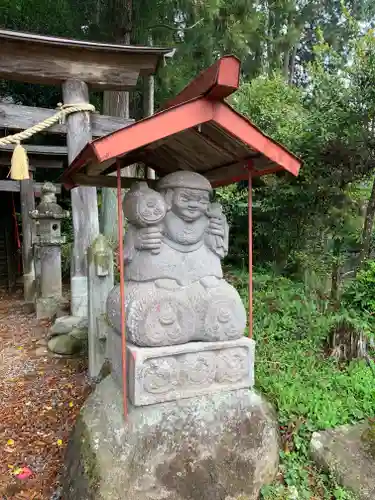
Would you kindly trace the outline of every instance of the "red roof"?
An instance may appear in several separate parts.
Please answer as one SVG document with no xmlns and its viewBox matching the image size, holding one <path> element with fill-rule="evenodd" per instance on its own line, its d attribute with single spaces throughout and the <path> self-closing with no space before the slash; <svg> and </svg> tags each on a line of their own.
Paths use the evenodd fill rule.
<svg viewBox="0 0 375 500">
<path fill-rule="evenodd" d="M 158 175 L 162 176 L 177 170 L 186 170 L 195 171 L 207 177 L 214 187 L 225 185 L 248 178 L 248 167 L 252 168 L 254 175 L 261 175 L 285 170 L 297 176 L 302 162 L 284 147 L 268 137 L 256 126 L 226 103 L 224 99 L 239 87 L 240 64 L 237 58 L 228 56 L 221 59 L 195 79 L 175 98 L 167 103 L 163 110 L 154 115 L 92 142 L 87 145 L 64 173 L 63 182 L 70 186 L 74 185 L 74 174 L 78 173 L 90 176 L 105 175 L 116 169 L 116 162 L 119 158 L 123 167 L 136 163 L 142 163 L 154 169 Z"/>
</svg>

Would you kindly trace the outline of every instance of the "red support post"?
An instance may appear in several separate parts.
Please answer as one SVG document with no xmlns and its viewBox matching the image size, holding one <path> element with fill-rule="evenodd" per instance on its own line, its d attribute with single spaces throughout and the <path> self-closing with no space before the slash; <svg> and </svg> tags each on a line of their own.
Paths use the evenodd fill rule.
<svg viewBox="0 0 375 500">
<path fill-rule="evenodd" d="M 127 396 L 127 371 L 126 348 L 126 339 L 125 316 L 125 295 L 124 272 L 123 247 L 123 223 L 121 185 L 121 171 L 120 162 L 117 160 L 117 198 L 118 220 L 118 231 L 119 253 L 120 288 L 121 314 L 121 328 L 122 350 L 122 368 L 123 390 L 123 407 L 125 420 L 127 420 L 128 413 Z"/>
<path fill-rule="evenodd" d="M 249 338 L 253 338 L 253 260 L 252 221 L 252 166 L 250 163 L 248 166 L 249 171 L 248 178 L 248 256 L 249 278 L 249 301 L 248 306 L 249 310 L 248 315 L 248 334 Z"/>
</svg>

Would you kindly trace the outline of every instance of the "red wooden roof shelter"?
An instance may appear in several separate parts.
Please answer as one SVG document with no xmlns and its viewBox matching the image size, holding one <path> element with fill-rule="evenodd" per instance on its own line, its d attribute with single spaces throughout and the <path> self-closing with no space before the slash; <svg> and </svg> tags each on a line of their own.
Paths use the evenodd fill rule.
<svg viewBox="0 0 375 500">
<path fill-rule="evenodd" d="M 180 94 L 170 101 L 156 114 L 118 131 L 87 144 L 65 172 L 62 179 L 67 188 L 71 188 L 79 184 L 107 186 L 115 179 L 107 175 L 117 169 L 119 253 L 123 254 L 123 233 L 121 198 L 121 168 L 136 163 L 142 163 L 154 169 L 160 177 L 178 170 L 189 170 L 203 174 L 215 188 L 242 180 L 248 180 L 249 253 L 249 336 L 252 336 L 253 313 L 252 304 L 252 177 L 284 171 L 297 176 L 302 162 L 284 147 L 268 137 L 251 122 L 232 108 L 223 100 L 239 88 L 240 60 L 230 55 L 219 60 L 190 83 Z M 127 416 L 126 349 L 125 322 L 124 259 L 120 259 L 121 320 L 123 345 L 122 349 L 124 385 L 124 412 Z"/>
<path fill-rule="evenodd" d="M 282 146 L 267 136 L 245 117 L 238 113 L 223 100 L 239 88 L 240 61 L 233 56 L 225 56 L 195 79 L 176 97 L 167 103 L 161 111 L 132 125 L 89 143 L 64 173 L 63 180 L 67 187 L 72 187 L 76 184 L 75 175 L 79 173 L 82 181 L 82 174 L 87 176 L 86 183 L 100 175 L 107 175 L 116 169 L 116 165 L 119 160 L 122 168 L 135 163 L 142 163 L 154 169 L 159 177 L 177 170 L 189 170 L 198 172 L 208 178 L 214 187 L 220 186 L 248 178 L 248 167 L 251 162 L 253 176 L 285 170 L 297 176 L 301 164 L 300 160 Z"/>
</svg>

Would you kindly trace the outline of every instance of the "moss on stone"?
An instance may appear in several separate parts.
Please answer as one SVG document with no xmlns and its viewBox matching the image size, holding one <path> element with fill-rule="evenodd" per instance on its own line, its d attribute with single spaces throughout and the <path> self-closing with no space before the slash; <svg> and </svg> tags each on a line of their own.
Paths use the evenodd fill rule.
<svg viewBox="0 0 375 500">
<path fill-rule="evenodd" d="M 368 423 L 368 427 L 363 432 L 361 437 L 362 441 L 366 444 L 366 449 L 374 459 L 375 457 L 375 419 L 369 419 Z"/>
</svg>

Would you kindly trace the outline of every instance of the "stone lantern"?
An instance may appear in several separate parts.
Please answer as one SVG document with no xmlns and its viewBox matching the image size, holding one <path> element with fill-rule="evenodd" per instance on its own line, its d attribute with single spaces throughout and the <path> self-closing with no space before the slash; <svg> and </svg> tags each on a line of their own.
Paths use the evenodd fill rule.
<svg viewBox="0 0 375 500">
<path fill-rule="evenodd" d="M 40 278 L 38 294 L 36 302 L 36 310 L 38 318 L 51 318 L 59 307 L 62 297 L 61 256 L 61 246 L 65 241 L 65 237 L 61 236 L 61 221 L 69 216 L 69 212 L 63 210 L 61 206 L 57 204 L 56 197 L 56 188 L 51 182 L 45 182 L 41 190 L 41 201 L 37 208 L 29 214 L 37 223 L 37 234 L 34 247 L 37 251 L 40 271 Z"/>
</svg>

